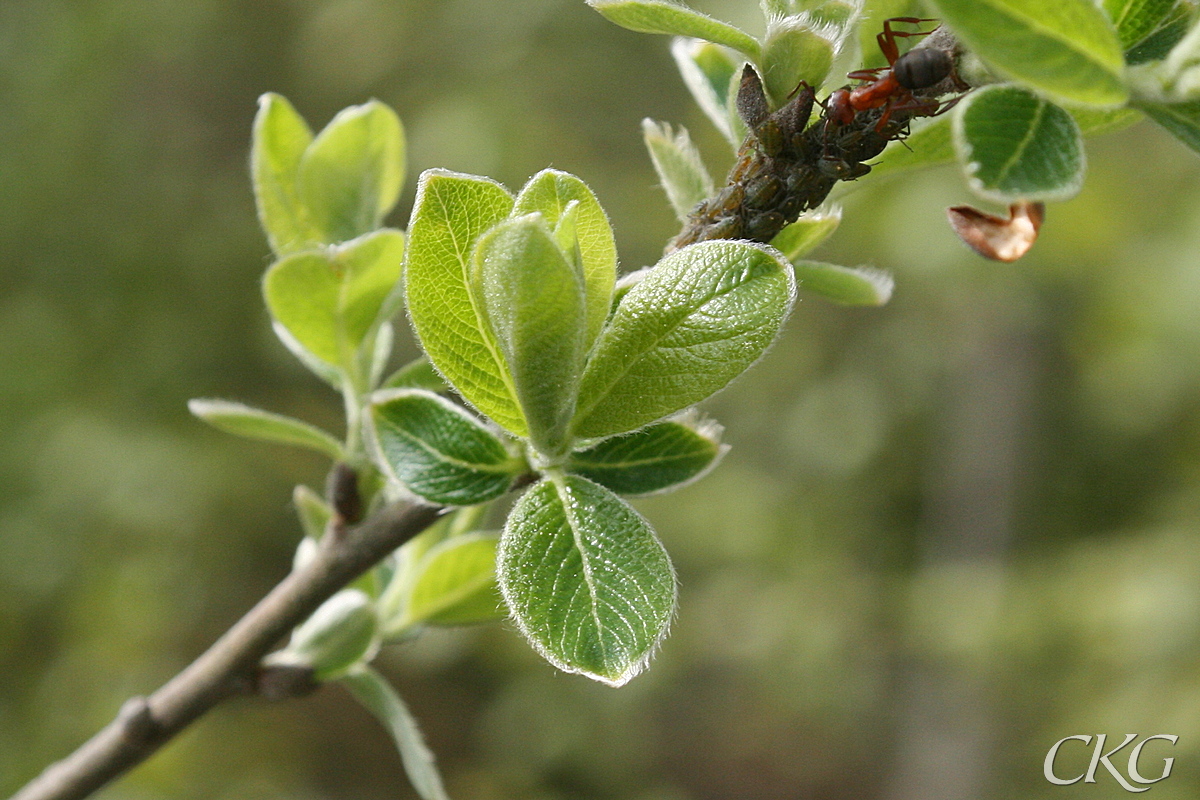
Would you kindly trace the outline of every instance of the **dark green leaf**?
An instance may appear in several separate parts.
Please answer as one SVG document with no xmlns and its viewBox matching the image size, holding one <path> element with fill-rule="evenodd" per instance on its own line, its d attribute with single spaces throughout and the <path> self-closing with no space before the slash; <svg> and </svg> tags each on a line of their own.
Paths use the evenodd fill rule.
<svg viewBox="0 0 1200 800">
<path fill-rule="evenodd" d="M 981 196 L 998 202 L 1064 200 L 1076 194 L 1082 185 L 1085 163 L 1082 140 L 1078 125 L 1067 112 L 1025 89 L 1011 85 L 997 85 L 975 90 L 958 106 L 953 121 L 953 133 L 956 149 L 971 188 Z"/>
<path fill-rule="evenodd" d="M 671 421 L 652 425 L 632 434 L 606 439 L 588 449 L 572 453 L 567 465 L 568 471 L 581 475 L 619 494 L 628 495 L 646 495 L 681 486 L 700 477 L 714 466 L 724 449 L 719 442 L 720 429 L 712 424 L 697 428 Z"/>
<path fill-rule="evenodd" d="M 522 496 L 510 514 L 501 541 L 497 566 L 501 590 L 519 628 L 546 659 L 564 671 L 579 673 L 614 686 L 622 685 L 643 669 L 666 632 L 674 610 L 676 593 L 674 575 L 668 556 L 647 522 L 622 500 L 603 487 L 577 476 L 558 476 L 541 481 Z"/>
<path fill-rule="evenodd" d="M 503 494 L 523 465 L 511 456 L 499 439 L 462 409 L 440 396 L 420 390 L 390 390 L 378 393 L 370 408 L 375 443 L 385 472 L 414 493 L 432 502 L 450 505 L 471 505 L 487 501 Z"/>
<path fill-rule="evenodd" d="M 1192 149 L 1200 153 L 1200 100 L 1185 103 L 1167 104 L 1142 103 L 1138 106 L 1156 122 Z"/>
<path fill-rule="evenodd" d="M 1176 5 L 1177 0 L 1103 0 L 1103 6 L 1115 26 L 1122 47 L 1127 50 L 1147 38 L 1160 27 Z"/>
</svg>

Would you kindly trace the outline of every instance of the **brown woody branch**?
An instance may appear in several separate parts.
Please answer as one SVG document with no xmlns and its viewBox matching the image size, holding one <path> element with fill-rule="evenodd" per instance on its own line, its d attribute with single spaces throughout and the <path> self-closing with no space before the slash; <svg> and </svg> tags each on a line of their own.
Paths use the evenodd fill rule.
<svg viewBox="0 0 1200 800">
<path fill-rule="evenodd" d="M 66 758 L 52 765 L 18 792 L 10 800 L 79 800 L 147 758 L 199 717 L 230 696 L 244 691 L 261 691 L 264 695 L 297 694 L 312 686 L 303 676 L 287 676 L 296 681 L 285 686 L 275 675 L 263 685 L 258 663 L 278 642 L 336 592 L 435 521 L 446 508 L 410 502 L 390 504 L 358 526 L 333 531 L 325 537 L 316 557 L 304 567 L 290 574 L 195 661 L 148 698 L 135 697 L 125 703 L 115 719 Z"/>
</svg>

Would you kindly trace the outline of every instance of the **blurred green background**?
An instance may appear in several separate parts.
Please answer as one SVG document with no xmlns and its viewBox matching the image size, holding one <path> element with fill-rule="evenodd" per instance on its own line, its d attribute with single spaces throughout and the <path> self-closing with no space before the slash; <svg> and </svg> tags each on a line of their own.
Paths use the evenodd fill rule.
<svg viewBox="0 0 1200 800">
<path fill-rule="evenodd" d="M 1047 748 L 1069 734 L 1178 734 L 1178 746 L 1148 746 L 1142 772 L 1158 775 L 1164 754 L 1177 757 L 1173 776 L 1153 788 L 1160 800 L 1200 794 L 1200 157 L 1145 123 L 1089 143 L 1089 178 L 1079 198 L 1051 206 L 1041 242 L 1017 265 L 987 263 L 963 248 L 945 224 L 944 207 L 971 200 L 953 168 L 866 182 L 845 197 L 845 224 L 817 257 L 893 270 L 899 285 L 883 310 L 846 310 L 806 297 L 766 361 L 706 406 L 725 425 L 732 452 L 713 476 L 676 494 L 639 502 L 675 557 L 681 580 L 680 617 L 651 670 L 620 691 L 554 672 L 506 625 L 434 633 L 384 654 L 380 664 L 415 709 L 457 800 L 573 800 L 1115 798 L 1127 795 L 1102 768 L 1095 786 L 1052 787 L 1041 774 Z M 639 139 L 644 115 L 687 125 L 719 172 L 730 155 L 684 93 L 663 39 L 615 28 L 578 0 L 5 0 L 0 5 L 0 752 L 0 793 L 11 792 L 110 719 L 126 696 L 150 692 L 202 650 L 286 572 L 300 532 L 288 500 L 293 483 L 321 484 L 324 464 L 314 456 L 219 435 L 186 414 L 188 397 L 228 397 L 336 427 L 340 400 L 293 361 L 271 335 L 257 286 L 269 252 L 257 227 L 246 169 L 250 127 L 259 93 L 281 91 L 318 129 L 341 107 L 376 97 L 398 109 L 410 133 L 410 175 L 434 166 L 490 175 L 513 187 L 551 164 L 587 179 L 611 215 L 626 270 L 652 263 L 676 228 Z M 230 701 L 100 797 L 145 800 L 414 797 L 384 731 L 339 688 L 296 702 Z M 696 5 L 759 33 L 757 4 L 740 0 Z M 1060 775 L 1083 771 L 1087 747 L 1064 748 Z M 412 200 L 412 177 L 393 222 L 403 226 Z"/>
</svg>

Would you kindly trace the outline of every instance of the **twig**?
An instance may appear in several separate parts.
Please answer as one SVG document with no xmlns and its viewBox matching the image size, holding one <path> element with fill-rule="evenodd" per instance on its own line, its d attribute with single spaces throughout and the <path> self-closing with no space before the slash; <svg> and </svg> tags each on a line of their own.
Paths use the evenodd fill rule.
<svg viewBox="0 0 1200 800">
<path fill-rule="evenodd" d="M 65 759 L 53 764 L 18 792 L 10 800 L 75 800 L 85 797 L 146 758 L 218 703 L 242 690 L 255 688 L 258 663 L 279 641 L 337 591 L 434 522 L 446 510 L 442 507 L 406 502 L 389 505 L 357 527 L 347 529 L 344 536 L 326 536 L 316 557 L 308 565 L 290 574 L 195 661 L 148 698 L 136 697 L 126 702 L 114 720 Z"/>
</svg>

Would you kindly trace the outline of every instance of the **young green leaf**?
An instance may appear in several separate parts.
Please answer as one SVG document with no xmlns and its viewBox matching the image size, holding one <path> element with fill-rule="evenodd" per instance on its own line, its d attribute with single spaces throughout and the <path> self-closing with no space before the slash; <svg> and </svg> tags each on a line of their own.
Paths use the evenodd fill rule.
<svg viewBox="0 0 1200 800">
<path fill-rule="evenodd" d="M 432 502 L 449 505 L 472 505 L 496 498 L 506 491 L 523 464 L 511 456 L 500 439 L 459 407 L 437 395 L 426 391 L 402 389 L 379 392 L 370 407 L 373 441 L 384 472 L 414 493 Z"/>
<path fill-rule="evenodd" d="M 319 540 L 323 537 L 329 522 L 332 517 L 332 509 L 314 490 L 304 485 L 297 485 L 293 492 L 293 502 L 300 520 L 301 526 L 307 537 L 315 541 Z"/>
<path fill-rule="evenodd" d="M 501 591 L 517 625 L 543 657 L 562 670 L 582 674 L 613 686 L 621 686 L 643 669 L 665 634 L 675 607 L 676 591 L 673 570 L 667 554 L 647 522 L 622 500 L 604 488 L 581 477 L 567 475 L 544 479 L 521 497 L 510 514 L 500 544 L 497 565 Z"/>
<path fill-rule="evenodd" d="M 471 289 L 472 252 L 480 235 L 509 216 L 514 200 L 502 186 L 489 179 L 430 169 L 420 177 L 408 234 L 409 242 L 405 258 L 405 284 L 409 314 L 414 328 L 434 366 L 470 404 L 515 435 L 526 436 L 529 432 L 516 398 L 511 376 L 483 315 L 477 294 Z"/>
<path fill-rule="evenodd" d="M 573 432 L 584 439 L 629 432 L 693 404 L 718 391 L 757 360 L 776 337 L 793 303 L 795 288 L 791 267 L 774 249 L 746 242 L 714 241 L 690 245 L 667 256 L 623 297 L 594 350 L 583 375 Z"/>
<path fill-rule="evenodd" d="M 795 17 L 772 18 L 768 23 L 761 62 L 761 72 L 764 88 L 774 108 L 781 107 L 797 89 L 802 81 L 813 87 L 820 87 L 828 75 L 833 62 L 834 48 L 830 41 L 812 30 L 802 19 Z"/>
<path fill-rule="evenodd" d="M 731 82 L 738 80 L 741 65 L 732 58 L 724 48 L 704 41 L 679 37 L 672 41 L 671 52 L 686 86 L 701 109 L 736 150 L 745 134 L 738 136 L 731 122 L 730 107 L 732 100 L 730 90 Z"/>
<path fill-rule="evenodd" d="M 440 393 L 446 392 L 448 388 L 445 382 L 433 367 L 427 357 L 421 356 L 399 369 L 382 382 L 380 389 L 403 388 L 424 389 L 431 392 Z"/>
<path fill-rule="evenodd" d="M 313 229 L 297 191 L 297 184 L 300 162 L 313 137 L 308 125 L 285 98 L 277 94 L 267 93 L 259 97 L 259 109 L 254 122 L 251 155 L 251 170 L 259 219 L 275 255 L 283 256 L 319 242 L 319 235 Z"/>
<path fill-rule="evenodd" d="M 616 279 L 617 253 L 611 226 L 601 206 L 587 185 L 574 175 L 548 168 L 534 176 L 519 193 L 512 212 L 514 216 L 539 212 L 550 230 L 560 233 L 565 212 L 574 203 L 573 229 L 578 248 L 586 299 L 586 346 L 590 347 L 603 324 L 611 307 L 613 287 Z M 576 245 L 568 246 L 560 242 L 563 251 L 570 256 Z"/>
<path fill-rule="evenodd" d="M 400 618 L 384 624 L 388 631 L 403 631 L 420 624 L 445 625 L 465 625 L 501 619 L 507 614 L 495 580 L 495 568 L 498 537 L 493 534 L 473 533 L 446 539 L 429 550 L 419 564 Z"/>
<path fill-rule="evenodd" d="M 378 621 L 373 602 L 365 593 L 357 589 L 343 589 L 327 600 L 303 623 L 295 629 L 286 647 L 268 656 L 264 663 L 271 665 L 283 665 L 312 668 L 315 680 L 324 681 L 338 677 L 367 656 L 374 644 Z"/>
<path fill-rule="evenodd" d="M 1082 185 L 1085 163 L 1082 139 L 1078 126 L 1067 112 L 1026 89 L 1011 85 L 994 85 L 972 92 L 958 107 L 952 123 L 954 143 L 970 186 L 979 196 L 1000 202 L 1063 200 L 1075 195 Z"/>
<path fill-rule="evenodd" d="M 377 324 L 385 301 L 399 280 L 405 239 L 399 231 L 384 229 L 336 247 L 317 251 L 307 251 L 282 258 L 268 269 L 263 282 L 264 296 L 273 317 L 311 354 L 322 361 L 349 370 L 354 368 L 357 351 Z"/>
<path fill-rule="evenodd" d="M 212 399 L 193 399 L 188 402 L 189 412 L 216 428 L 243 437 L 303 447 L 323 453 L 336 461 L 345 457 L 342 446 L 334 437 L 310 424 L 290 417 L 258 409 L 235 402 Z"/>
<path fill-rule="evenodd" d="M 1144 115 L 1136 109 L 1127 107 L 1118 109 L 1106 110 L 1083 107 L 1075 107 L 1067 109 L 1079 127 L 1083 136 L 1088 137 L 1105 134 L 1123 129 L 1143 119 Z"/>
<path fill-rule="evenodd" d="M 802 216 L 795 222 L 789 225 L 773 238 L 770 244 L 788 258 L 793 260 L 808 254 L 830 236 L 840 224 L 842 212 L 840 207 L 834 206 L 825 210 L 815 210 Z"/>
<path fill-rule="evenodd" d="M 289 352 L 293 354 L 304 366 L 321 379 L 336 389 L 341 390 L 345 380 L 342 371 L 336 366 L 326 363 L 307 350 L 303 344 L 283 325 L 277 320 L 272 320 L 271 325 L 273 331 Z"/>
<path fill-rule="evenodd" d="M 340 111 L 304 152 L 299 165 L 298 194 L 323 242 L 331 244 L 351 240 L 375 230 L 395 204 L 403 184 L 405 150 L 404 133 L 399 119 L 391 109 L 376 100 Z"/>
<path fill-rule="evenodd" d="M 720 443 L 720 427 L 710 424 L 699 428 L 672 421 L 652 425 L 632 434 L 608 438 L 589 448 L 572 454 L 566 466 L 569 472 L 583 476 L 621 495 L 645 495 L 680 487 L 699 478 L 713 468 L 726 449 Z"/>
<path fill-rule="evenodd" d="M 1129 99 L 1123 76 L 1125 63 L 1120 43 L 1110 21 L 1092 0 L 929 0 L 937 16 L 944 20 L 971 50 L 999 71 L 1058 100 L 1101 107 L 1116 107 Z"/>
<path fill-rule="evenodd" d="M 1185 103 L 1169 104 L 1141 103 L 1138 107 L 1156 122 L 1193 150 L 1200 152 L 1200 100 Z"/>
<path fill-rule="evenodd" d="M 391 735 L 396 745 L 410 781 L 421 800 L 449 800 L 436 765 L 434 756 L 425 743 L 415 720 L 400 697 L 382 675 L 362 663 L 342 677 L 341 682 L 359 702 L 381 722 Z"/>
<path fill-rule="evenodd" d="M 579 267 L 566 258 L 539 212 L 504 221 L 483 235 L 475 248 L 473 279 L 486 319 L 508 371 L 534 447 L 546 455 L 559 454 L 567 445 L 566 437 L 585 355 L 586 291 Z"/>
<path fill-rule="evenodd" d="M 1103 0 L 1103 7 L 1115 26 L 1122 48 L 1127 50 L 1143 41 L 1158 29 L 1176 5 L 1177 0 Z"/>
<path fill-rule="evenodd" d="M 760 54 L 760 45 L 754 38 L 740 29 L 680 4 L 666 0 L 587 0 L 590 5 L 611 21 L 623 27 L 637 32 L 676 35 L 697 38 L 729 47 L 742 53 L 752 60 L 757 61 Z"/>
<path fill-rule="evenodd" d="M 854 306 L 880 306 L 889 302 L 894 286 L 894 280 L 890 274 L 881 270 L 865 267 L 854 268 L 814 261 L 797 260 L 793 262 L 798 284 L 801 290 L 811 292 L 843 305 Z"/>
<path fill-rule="evenodd" d="M 686 130 L 682 127 L 675 134 L 668 123 L 658 123 L 646 117 L 642 123 L 644 141 L 662 186 L 678 219 L 682 222 L 686 220 L 690 212 L 697 204 L 711 195 L 714 191 L 713 182 Z"/>
</svg>

